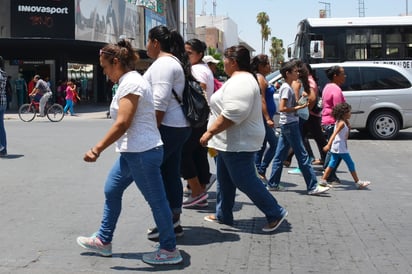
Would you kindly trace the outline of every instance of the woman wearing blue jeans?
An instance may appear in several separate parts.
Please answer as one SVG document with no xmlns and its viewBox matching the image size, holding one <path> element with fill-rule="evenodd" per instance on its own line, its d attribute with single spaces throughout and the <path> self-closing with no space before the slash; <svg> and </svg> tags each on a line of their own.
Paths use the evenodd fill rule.
<svg viewBox="0 0 412 274">
<path fill-rule="evenodd" d="M 225 49 L 224 70 L 231 77 L 218 91 L 213 94 L 210 101 L 211 113 L 207 130 L 200 139 L 201 144 L 218 150 L 216 167 L 218 183 L 216 213 L 205 217 L 207 221 L 216 222 L 233 225 L 233 207 L 235 202 L 236 188 L 245 193 L 265 215 L 268 223 L 261 229 L 265 232 L 274 231 L 288 215 L 287 211 L 277 203 L 276 199 L 270 194 L 257 176 L 254 162 L 255 154 L 261 147 L 265 133 L 262 117 L 262 108 L 260 90 L 256 77 L 251 73 L 249 52 L 244 46 L 235 46 Z"/>
<path fill-rule="evenodd" d="M 164 146 L 164 156 L 161 168 L 162 175 L 167 197 L 173 217 L 174 232 L 177 237 L 183 236 L 184 231 L 180 223 L 180 216 L 182 212 L 183 193 L 183 189 L 180 172 L 183 146 L 188 139 L 191 133 L 190 125 L 183 113 L 181 106 L 173 94 L 172 90 L 174 90 L 179 98 L 182 98 L 185 82 L 185 75 L 190 75 L 190 68 L 185 57 L 184 41 L 182 37 L 178 32 L 169 30 L 167 27 L 160 25 L 151 29 L 148 34 L 147 51 L 147 55 L 151 58 L 155 60 L 144 74 L 144 78 L 148 81 L 152 88 L 156 118 L 159 129 Z M 157 240 L 159 236 L 158 227 L 148 229 L 148 239 L 153 240 Z M 188 68 L 185 72 L 183 67 Z"/>
<path fill-rule="evenodd" d="M 256 74 L 261 91 L 262 101 L 262 113 L 264 121 L 265 131 L 265 137 L 261 149 L 256 154 L 255 161 L 257 172 L 262 180 L 266 181 L 266 171 L 275 154 L 278 141 L 275 131 L 275 124 L 273 118 L 276 112 L 276 105 L 274 99 L 275 86 L 269 85 L 265 77 L 270 71 L 270 64 L 268 56 L 263 54 L 253 57 L 251 64 L 252 71 Z M 267 148 L 267 144 L 269 144 L 269 148 Z"/>
<path fill-rule="evenodd" d="M 292 148 L 294 152 L 304 179 L 306 183 L 307 189 L 309 195 L 317 195 L 325 192 L 329 190 L 329 187 L 324 187 L 319 185 L 316 176 L 312 167 L 310 159 L 304 147 L 299 122 L 299 117 L 296 113 L 297 110 L 302 109 L 308 106 L 308 102 L 302 105 L 298 105 L 296 96 L 291 86 L 293 81 L 297 81 L 299 74 L 298 67 L 295 61 L 290 61 L 283 64 L 280 71 L 285 81 L 280 88 L 279 97 L 279 107 L 280 117 L 279 121 L 281 132 L 275 155 L 273 162 L 271 175 L 268 181 L 268 189 L 272 191 L 277 191 L 281 190 L 280 181 L 283 166 L 283 162 L 286 158 L 290 148 Z"/>
<path fill-rule="evenodd" d="M 134 69 L 138 60 L 138 56 L 128 41 L 123 40 L 115 44 L 106 45 L 100 52 L 100 64 L 103 69 L 103 73 L 107 75 L 111 81 L 119 84 L 117 91 L 111 102 L 110 113 L 114 123 L 102 140 L 85 153 L 84 160 L 88 162 L 95 162 L 102 151 L 115 142 L 117 151 L 121 154 L 113 166 L 106 180 L 104 191 L 106 200 L 105 201 L 103 217 L 99 230 L 90 237 L 77 237 L 77 243 L 82 247 L 105 256 L 112 256 L 112 240 L 117 221 L 121 212 L 123 193 L 133 180 L 150 206 L 159 233 L 160 245 L 154 252 L 143 254 L 142 261 L 151 264 L 176 264 L 181 262 L 182 258 L 179 251 L 176 247 L 176 239 L 173 231 L 172 214 L 167 201 L 160 170 L 163 157 L 162 141 L 157 126 L 151 89 L 149 83 Z"/>
</svg>

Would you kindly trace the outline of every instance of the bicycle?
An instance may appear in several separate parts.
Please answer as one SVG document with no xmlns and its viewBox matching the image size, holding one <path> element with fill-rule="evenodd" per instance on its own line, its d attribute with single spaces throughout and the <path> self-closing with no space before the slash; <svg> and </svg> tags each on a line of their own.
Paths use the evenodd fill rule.
<svg viewBox="0 0 412 274">
<path fill-rule="evenodd" d="M 18 114 L 20 119 L 25 122 L 30 122 L 35 118 L 37 113 L 39 113 L 39 105 L 40 103 L 32 98 L 31 97 L 31 102 L 29 103 L 24 104 L 20 106 Z M 45 111 L 47 118 L 52 122 L 58 122 L 62 120 L 64 116 L 64 111 L 63 107 L 59 104 L 51 102 L 52 98 L 51 96 L 47 102 L 46 101 Z"/>
</svg>

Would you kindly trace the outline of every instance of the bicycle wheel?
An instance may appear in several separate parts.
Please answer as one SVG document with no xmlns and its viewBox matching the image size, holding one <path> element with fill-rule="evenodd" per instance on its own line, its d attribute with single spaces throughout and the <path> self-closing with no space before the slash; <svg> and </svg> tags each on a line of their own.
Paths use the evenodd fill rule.
<svg viewBox="0 0 412 274">
<path fill-rule="evenodd" d="M 31 121 L 35 118 L 36 114 L 36 110 L 34 105 L 30 104 L 24 104 L 20 106 L 18 114 L 20 119 L 25 122 L 29 122 Z"/>
<path fill-rule="evenodd" d="M 58 122 L 62 120 L 64 116 L 64 114 L 63 107 L 59 104 L 54 104 L 50 106 L 47 111 L 47 116 L 50 121 L 54 122 Z"/>
</svg>

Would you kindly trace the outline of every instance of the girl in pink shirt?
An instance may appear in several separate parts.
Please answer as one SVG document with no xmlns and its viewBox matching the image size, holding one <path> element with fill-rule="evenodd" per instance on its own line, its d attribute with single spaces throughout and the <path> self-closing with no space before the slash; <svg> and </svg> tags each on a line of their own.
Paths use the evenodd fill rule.
<svg viewBox="0 0 412 274">
<path fill-rule="evenodd" d="M 67 84 L 66 91 L 66 95 L 65 100 L 66 98 L 66 104 L 64 108 L 64 113 L 67 113 L 68 109 L 70 109 L 70 115 L 72 116 L 74 115 L 73 104 L 74 90 L 75 92 L 76 86 L 72 81 L 68 81 Z"/>
</svg>

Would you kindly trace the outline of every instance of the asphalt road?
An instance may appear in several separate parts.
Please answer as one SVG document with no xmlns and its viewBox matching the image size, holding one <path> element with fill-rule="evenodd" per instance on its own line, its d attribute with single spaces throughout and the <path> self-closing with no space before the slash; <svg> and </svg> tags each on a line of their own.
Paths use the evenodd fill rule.
<svg viewBox="0 0 412 274">
<path fill-rule="evenodd" d="M 265 222 L 263 215 L 243 193 L 239 192 L 234 210 L 236 223 L 232 228 L 204 221 L 202 217 L 214 211 L 215 185 L 210 189 L 209 208 L 202 210 L 185 209 L 181 219 L 186 234 L 177 240 L 184 259 L 181 265 L 154 267 L 141 262 L 142 253 L 154 250 L 154 243 L 146 240 L 146 230 L 154 224 L 149 209 L 138 190 L 132 185 L 126 192 L 123 201 L 123 209 L 113 241 L 113 258 L 104 258 L 90 253 L 76 245 L 75 238 L 80 235 L 90 235 L 98 229 L 104 201 L 103 184 L 108 171 L 117 155 L 112 147 L 103 152 L 97 163 L 87 163 L 82 160 L 83 154 L 107 131 L 111 121 L 100 118 L 70 117 L 59 123 L 52 123 L 44 119 L 37 119 L 30 123 L 24 123 L 15 119 L 6 120 L 9 157 L 0 159 L 0 273 L 133 273 L 137 272 L 186 273 L 391 273 L 412 273 L 412 183 L 410 178 L 412 151 L 412 130 L 402 132 L 399 139 L 391 141 L 374 141 L 355 133 L 349 141 L 350 150 L 360 178 L 373 181 L 369 189 L 360 191 L 355 189 L 346 167 L 342 165 L 338 176 L 344 181 L 323 197 L 313 197 L 305 194 L 305 183 L 300 175 L 289 175 L 284 169 L 282 179 L 288 191 L 273 193 L 281 205 L 285 206 L 289 212 L 288 218 L 275 233 L 267 234 L 260 231 Z"/>
</svg>

